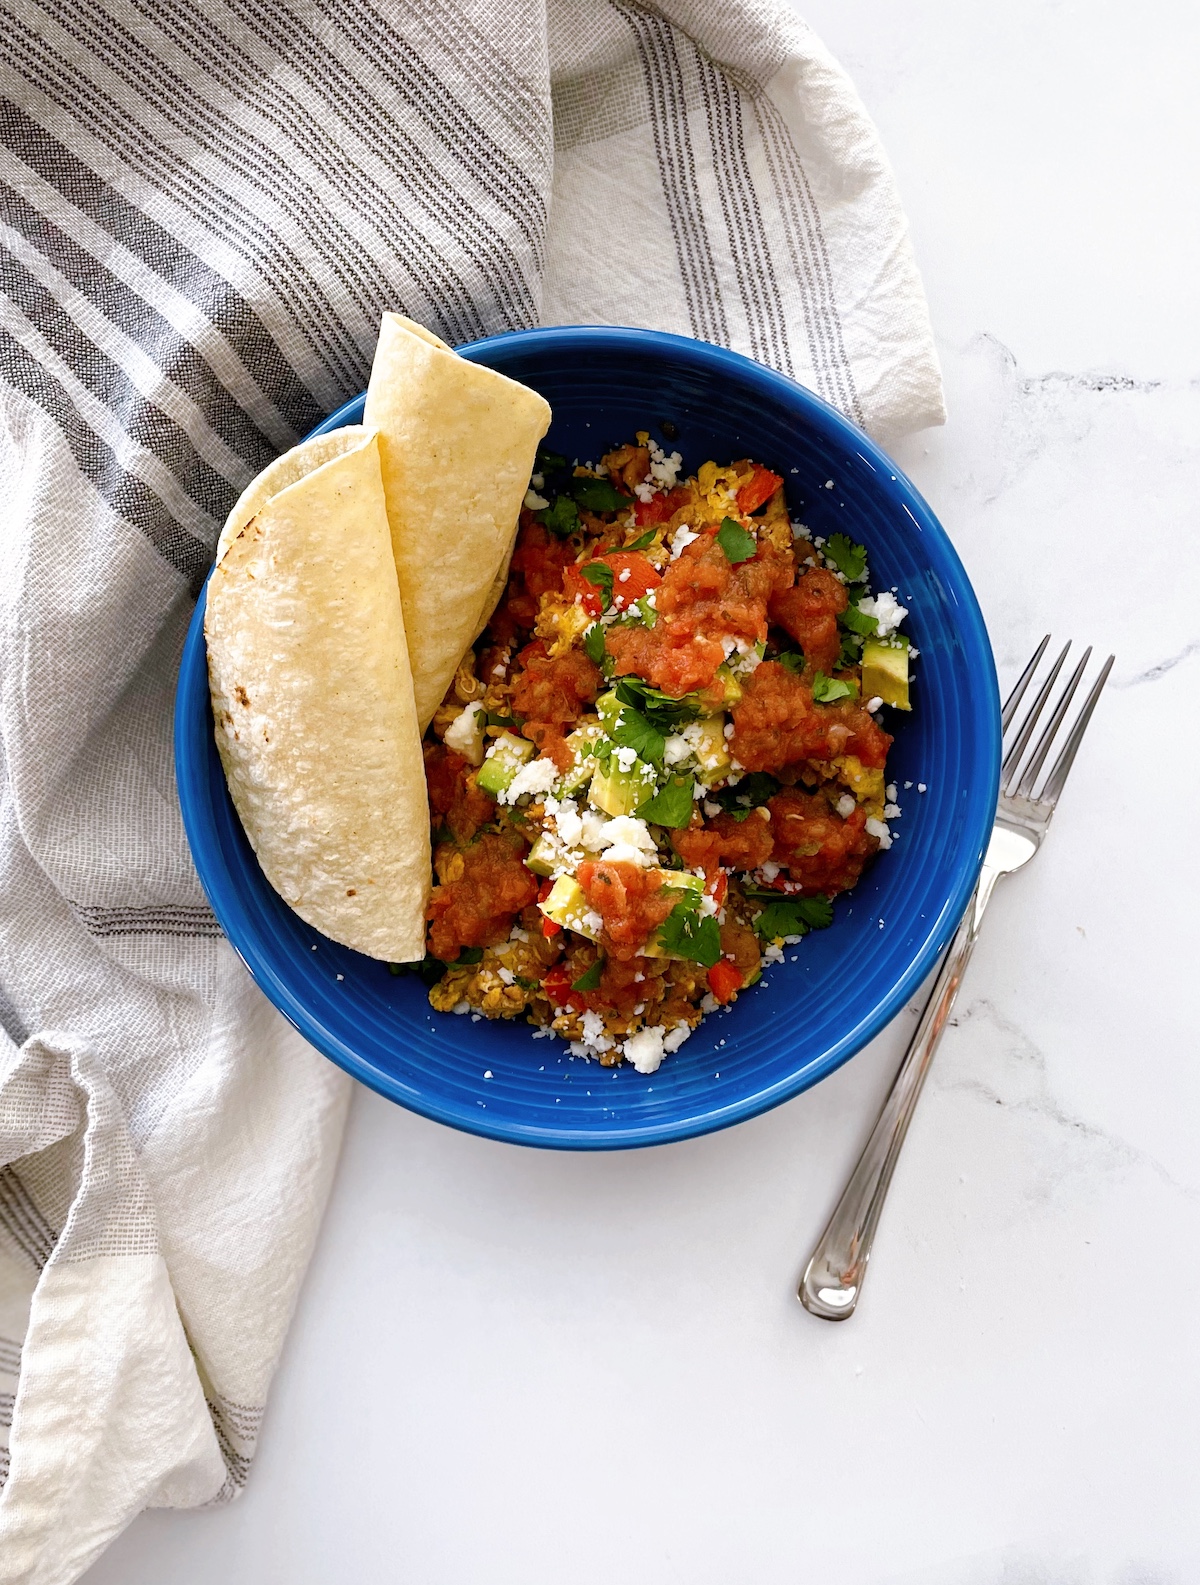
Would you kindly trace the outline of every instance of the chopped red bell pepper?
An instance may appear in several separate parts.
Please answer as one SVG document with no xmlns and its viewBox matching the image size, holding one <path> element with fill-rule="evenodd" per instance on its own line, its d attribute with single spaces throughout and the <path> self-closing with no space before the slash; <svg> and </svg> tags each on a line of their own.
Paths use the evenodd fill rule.
<svg viewBox="0 0 1200 1585">
<path fill-rule="evenodd" d="M 687 491 L 677 489 L 664 493 L 656 494 L 648 501 L 636 500 L 634 508 L 636 525 L 640 527 L 655 526 L 667 522 L 687 499 Z"/>
<path fill-rule="evenodd" d="M 586 1010 L 586 1001 L 581 994 L 573 990 L 570 974 L 564 965 L 559 964 L 548 972 L 541 983 L 548 999 L 558 1007 L 565 1007 L 573 1011 L 582 1012 Z"/>
<path fill-rule="evenodd" d="M 708 988 L 719 1004 L 726 1004 L 743 985 L 743 976 L 736 966 L 726 959 L 722 959 L 707 970 Z"/>
<path fill-rule="evenodd" d="M 612 603 L 616 609 L 623 610 L 659 586 L 661 577 L 650 561 L 642 553 L 618 551 L 606 554 L 599 559 L 611 567 L 613 572 Z"/>
<path fill-rule="evenodd" d="M 739 510 L 747 515 L 755 512 L 769 500 L 783 483 L 782 477 L 761 466 L 755 465 L 754 471 L 749 481 L 739 489 L 736 500 Z"/>
</svg>

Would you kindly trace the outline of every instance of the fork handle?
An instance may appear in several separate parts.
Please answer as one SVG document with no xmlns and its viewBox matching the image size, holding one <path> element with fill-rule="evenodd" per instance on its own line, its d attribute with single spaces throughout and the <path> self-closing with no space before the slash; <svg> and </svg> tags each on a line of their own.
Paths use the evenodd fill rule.
<svg viewBox="0 0 1200 1585">
<path fill-rule="evenodd" d="M 801 1279 L 796 1296 L 813 1315 L 828 1320 L 844 1320 L 852 1314 L 860 1296 L 876 1230 L 891 1179 L 933 1056 L 951 1012 L 999 872 L 984 863 L 975 892 L 949 949 L 921 1018 L 872 1133 Z"/>
</svg>

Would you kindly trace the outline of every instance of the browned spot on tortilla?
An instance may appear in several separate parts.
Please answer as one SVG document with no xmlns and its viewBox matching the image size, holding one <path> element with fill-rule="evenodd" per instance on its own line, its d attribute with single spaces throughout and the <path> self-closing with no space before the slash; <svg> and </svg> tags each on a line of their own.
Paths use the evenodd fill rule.
<svg viewBox="0 0 1200 1585">
<path fill-rule="evenodd" d="M 351 888 L 346 890 L 346 894 L 348 897 L 352 897 L 356 895 L 356 889 Z"/>
<path fill-rule="evenodd" d="M 234 687 L 234 696 L 241 705 L 248 708 L 250 705 L 250 700 L 243 685 L 239 684 Z"/>
</svg>

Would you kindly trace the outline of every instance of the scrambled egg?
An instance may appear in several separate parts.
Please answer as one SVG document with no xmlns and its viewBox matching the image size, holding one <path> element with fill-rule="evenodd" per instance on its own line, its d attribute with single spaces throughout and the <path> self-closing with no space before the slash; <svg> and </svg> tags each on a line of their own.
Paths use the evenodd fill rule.
<svg viewBox="0 0 1200 1585">
<path fill-rule="evenodd" d="M 830 763 L 839 780 L 848 787 L 858 802 L 866 808 L 868 815 L 881 818 L 885 798 L 884 770 L 880 768 L 871 769 L 865 768 L 857 757 L 848 755 L 836 758 Z"/>
<path fill-rule="evenodd" d="M 542 595 L 535 627 L 536 635 L 547 642 L 549 656 L 558 657 L 582 640 L 583 635 L 594 619 L 582 605 L 553 592 Z"/>
</svg>

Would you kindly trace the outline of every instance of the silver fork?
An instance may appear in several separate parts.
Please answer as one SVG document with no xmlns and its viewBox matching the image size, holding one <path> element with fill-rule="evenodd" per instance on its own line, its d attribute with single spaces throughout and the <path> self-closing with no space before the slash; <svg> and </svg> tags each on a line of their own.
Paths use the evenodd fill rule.
<svg viewBox="0 0 1200 1585">
<path fill-rule="evenodd" d="M 1089 646 L 1064 687 L 1032 752 L 1026 757 L 1035 728 L 1053 692 L 1072 644 L 1068 641 L 1012 736 L 1002 763 L 996 820 L 974 895 L 948 951 L 930 997 L 869 1140 L 801 1279 L 796 1296 L 813 1315 L 828 1320 L 844 1320 L 853 1313 L 861 1292 L 877 1226 L 900 1151 L 933 1056 L 952 1009 L 996 881 L 1028 864 L 1040 847 L 1098 699 L 1115 661 L 1110 654 L 1090 691 L 1049 773 L 1035 794 L 1036 783 L 1082 679 L 1092 652 Z M 1002 709 L 1005 739 L 1051 639 L 1044 637 Z"/>
</svg>

